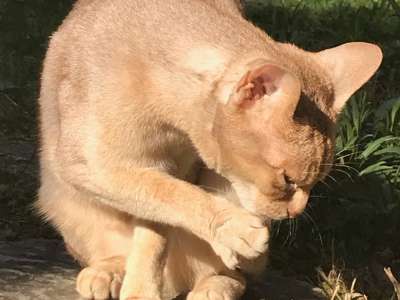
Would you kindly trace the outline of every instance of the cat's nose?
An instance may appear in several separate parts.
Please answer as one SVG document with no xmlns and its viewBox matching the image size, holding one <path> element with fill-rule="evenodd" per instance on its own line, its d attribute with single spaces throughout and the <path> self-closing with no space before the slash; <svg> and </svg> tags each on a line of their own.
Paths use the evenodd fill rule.
<svg viewBox="0 0 400 300">
<path fill-rule="evenodd" d="M 293 196 L 291 201 L 288 204 L 287 213 L 288 211 L 288 217 L 290 218 L 294 218 L 303 212 L 307 204 L 309 196 L 308 192 L 302 189 L 298 189 Z"/>
</svg>

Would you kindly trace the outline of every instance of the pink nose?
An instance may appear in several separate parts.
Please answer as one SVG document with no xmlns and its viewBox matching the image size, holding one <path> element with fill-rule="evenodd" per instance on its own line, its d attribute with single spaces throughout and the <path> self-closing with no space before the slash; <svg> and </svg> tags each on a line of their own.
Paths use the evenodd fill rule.
<svg viewBox="0 0 400 300">
<path fill-rule="evenodd" d="M 299 188 L 293 196 L 292 200 L 288 203 L 288 207 L 287 209 L 289 218 L 293 218 L 297 216 L 303 212 L 306 206 L 308 201 L 309 193 Z"/>
</svg>

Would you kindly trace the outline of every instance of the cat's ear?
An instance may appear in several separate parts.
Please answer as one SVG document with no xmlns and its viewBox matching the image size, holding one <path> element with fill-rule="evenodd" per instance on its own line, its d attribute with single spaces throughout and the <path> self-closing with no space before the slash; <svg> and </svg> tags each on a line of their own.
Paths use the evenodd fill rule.
<svg viewBox="0 0 400 300">
<path fill-rule="evenodd" d="M 383 57 L 381 49 L 376 45 L 368 43 L 358 42 L 352 42 L 322 51 L 317 53 L 317 58 L 330 75 L 334 87 L 335 97 L 333 108 L 336 112 L 340 112 L 346 102 L 363 84 L 369 80 L 376 71 L 380 65 Z"/>
<path fill-rule="evenodd" d="M 263 100 L 268 106 L 275 107 L 275 111 L 277 114 L 278 110 L 284 112 L 286 116 L 291 116 L 293 115 L 299 100 L 301 91 L 301 85 L 299 80 L 293 75 L 291 73 L 280 67 L 272 64 L 264 64 L 255 67 L 248 71 L 241 79 L 234 89 L 227 104 L 237 109 L 247 109 Z"/>
</svg>

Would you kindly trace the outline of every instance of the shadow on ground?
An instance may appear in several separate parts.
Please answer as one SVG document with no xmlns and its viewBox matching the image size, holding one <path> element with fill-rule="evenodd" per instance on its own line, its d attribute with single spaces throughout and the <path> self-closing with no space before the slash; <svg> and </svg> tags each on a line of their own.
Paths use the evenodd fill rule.
<svg viewBox="0 0 400 300">
<path fill-rule="evenodd" d="M 79 270 L 78 266 L 68 255 L 65 251 L 62 243 L 58 240 L 34 240 L 30 240 L 15 242 L 0 242 L 0 299 L 17 299 L 64 300 L 80 299 L 75 291 L 75 278 Z M 254 282 L 249 285 L 249 289 L 247 295 L 243 298 L 246 300 L 271 299 L 276 300 L 288 300 L 292 299 L 301 300 L 314 300 L 325 299 L 318 289 L 314 289 L 309 284 L 294 279 L 281 277 L 271 272 L 266 276 L 266 280 L 262 282 Z"/>
</svg>

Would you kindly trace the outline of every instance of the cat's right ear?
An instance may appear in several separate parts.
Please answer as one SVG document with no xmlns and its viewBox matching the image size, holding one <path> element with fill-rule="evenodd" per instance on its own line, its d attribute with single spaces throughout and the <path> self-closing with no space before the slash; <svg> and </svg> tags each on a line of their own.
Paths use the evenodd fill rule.
<svg viewBox="0 0 400 300">
<path fill-rule="evenodd" d="M 274 64 L 262 64 L 251 69 L 243 76 L 234 89 L 227 104 L 234 109 L 245 110 L 259 104 L 274 108 L 274 113 L 286 117 L 292 117 L 299 101 L 301 90 L 301 85 L 299 80 L 292 74 L 288 71 Z"/>
</svg>

